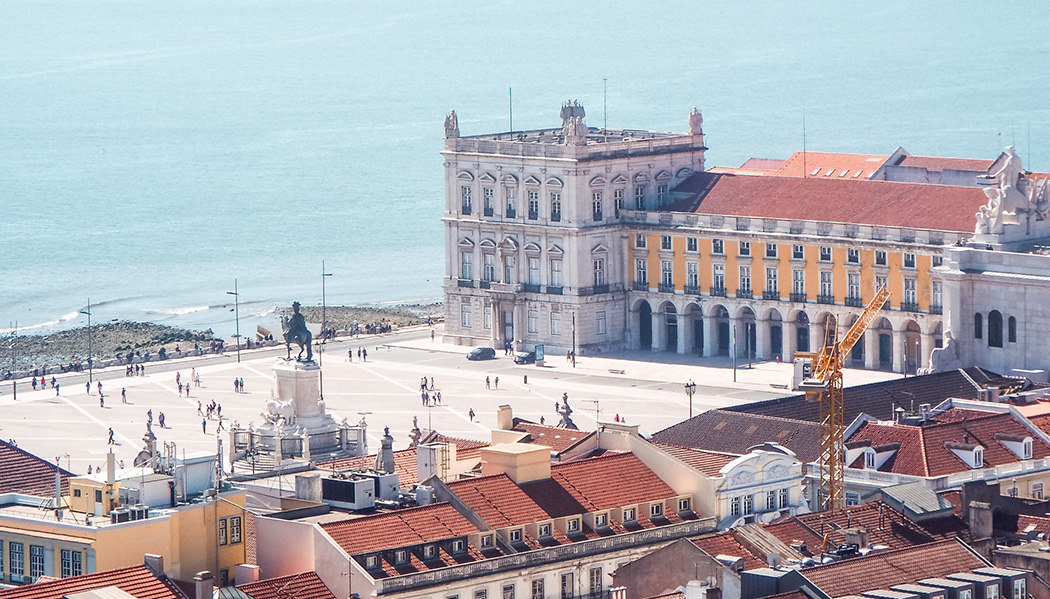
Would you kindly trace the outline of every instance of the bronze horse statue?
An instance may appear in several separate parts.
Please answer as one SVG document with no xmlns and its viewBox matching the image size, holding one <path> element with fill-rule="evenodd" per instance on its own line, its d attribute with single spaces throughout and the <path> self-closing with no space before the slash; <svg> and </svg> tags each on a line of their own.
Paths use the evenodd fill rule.
<svg viewBox="0 0 1050 599">
<path fill-rule="evenodd" d="M 296 361 L 304 361 L 302 358 L 303 350 L 307 352 L 305 361 L 308 362 L 312 361 L 312 349 L 311 345 L 313 336 L 306 326 L 305 320 L 304 316 L 300 313 L 300 306 L 299 302 L 294 302 L 292 306 L 293 314 L 288 321 L 287 331 L 283 333 L 289 360 L 291 352 L 291 344 L 294 340 L 299 346 L 300 350 Z"/>
</svg>

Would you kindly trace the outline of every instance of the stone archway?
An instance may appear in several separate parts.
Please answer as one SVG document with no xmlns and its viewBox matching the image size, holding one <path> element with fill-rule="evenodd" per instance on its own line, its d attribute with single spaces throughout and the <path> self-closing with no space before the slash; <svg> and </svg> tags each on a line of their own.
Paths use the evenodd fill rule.
<svg viewBox="0 0 1050 599">
<path fill-rule="evenodd" d="M 922 333 L 919 324 L 913 320 L 909 320 L 904 323 L 902 327 L 904 346 L 903 350 L 904 368 L 904 372 L 908 374 L 915 374 L 921 365 L 923 348 L 921 339 Z"/>
<path fill-rule="evenodd" d="M 636 329 L 638 331 L 639 349 L 644 351 L 648 350 L 652 350 L 652 309 L 650 304 L 644 300 L 639 303 L 637 310 L 638 318 L 638 325 Z"/>
<path fill-rule="evenodd" d="M 671 302 L 664 302 L 661 306 L 661 313 L 663 317 L 663 345 L 661 349 L 672 352 L 676 352 L 678 348 L 679 328 L 677 307 Z"/>
<path fill-rule="evenodd" d="M 735 343 L 736 347 L 735 351 L 736 355 L 749 361 L 757 360 L 758 351 L 757 334 L 757 318 L 755 313 L 749 306 L 743 306 L 737 310 L 736 320 Z"/>
<path fill-rule="evenodd" d="M 794 320 L 795 328 L 795 347 L 797 352 L 808 352 L 812 351 L 810 335 L 810 321 L 808 315 L 805 311 L 799 311 Z"/>
<path fill-rule="evenodd" d="M 784 359 L 784 330 L 781 313 L 775 309 L 770 309 L 767 317 L 768 325 L 768 338 L 769 354 L 770 358 L 780 361 Z"/>
<path fill-rule="evenodd" d="M 683 310 L 679 325 L 679 333 L 685 336 L 685 353 L 693 353 L 702 356 L 704 355 L 704 326 L 702 309 L 700 305 L 694 302 L 690 302 Z"/>
<path fill-rule="evenodd" d="M 868 332 L 875 332 L 877 336 L 877 368 L 881 370 L 892 370 L 893 366 L 893 330 L 892 325 L 889 320 L 885 318 L 880 318 L 874 328 Z"/>
</svg>

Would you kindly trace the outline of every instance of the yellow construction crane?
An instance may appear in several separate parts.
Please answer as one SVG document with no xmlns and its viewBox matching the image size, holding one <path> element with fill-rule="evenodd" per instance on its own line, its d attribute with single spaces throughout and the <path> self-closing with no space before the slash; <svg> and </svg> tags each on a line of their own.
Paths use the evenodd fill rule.
<svg viewBox="0 0 1050 599">
<path fill-rule="evenodd" d="M 825 328 L 825 341 L 821 352 L 798 352 L 795 357 L 812 360 L 812 376 L 801 383 L 797 389 L 805 392 L 807 401 L 820 401 L 820 479 L 822 496 L 820 502 L 822 509 L 836 510 L 844 507 L 844 453 L 843 449 L 844 419 L 842 365 L 854 346 L 874 320 L 890 295 L 886 287 L 881 287 L 859 318 L 841 340 L 837 340 L 837 328 L 830 315 Z"/>
</svg>

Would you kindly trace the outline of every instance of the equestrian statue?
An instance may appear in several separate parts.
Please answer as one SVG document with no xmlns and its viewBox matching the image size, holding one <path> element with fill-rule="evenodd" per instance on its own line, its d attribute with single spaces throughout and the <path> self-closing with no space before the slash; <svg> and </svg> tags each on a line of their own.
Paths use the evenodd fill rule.
<svg viewBox="0 0 1050 599">
<path fill-rule="evenodd" d="M 308 362 L 312 361 L 312 349 L 311 345 L 313 336 L 306 326 L 305 318 L 300 311 L 300 303 L 296 301 L 292 303 L 293 315 L 287 320 L 287 329 L 284 335 L 289 360 L 292 349 L 291 344 L 294 340 L 299 346 L 300 350 L 296 360 Z M 306 360 L 302 359 L 303 351 L 306 351 Z"/>
</svg>

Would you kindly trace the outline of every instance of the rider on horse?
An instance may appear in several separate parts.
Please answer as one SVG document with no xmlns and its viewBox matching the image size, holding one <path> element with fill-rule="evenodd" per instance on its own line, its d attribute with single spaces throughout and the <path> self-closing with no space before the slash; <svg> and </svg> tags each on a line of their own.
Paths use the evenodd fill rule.
<svg viewBox="0 0 1050 599">
<path fill-rule="evenodd" d="M 306 326 L 305 318 L 300 312 L 300 302 L 295 302 L 292 304 L 293 314 L 288 322 L 288 329 L 284 336 L 289 359 L 291 350 L 290 344 L 294 341 L 300 346 L 300 352 L 296 359 L 301 361 L 304 348 L 307 353 L 306 362 L 312 361 L 312 350 L 311 346 L 312 338 L 312 334 Z"/>
</svg>

